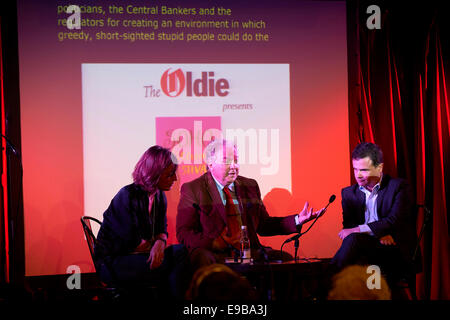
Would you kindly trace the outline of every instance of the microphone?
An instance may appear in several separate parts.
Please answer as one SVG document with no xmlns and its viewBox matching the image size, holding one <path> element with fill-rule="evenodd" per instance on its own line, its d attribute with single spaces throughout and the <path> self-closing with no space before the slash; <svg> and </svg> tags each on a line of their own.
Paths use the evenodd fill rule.
<svg viewBox="0 0 450 320">
<path fill-rule="evenodd" d="M 328 207 L 328 205 L 335 201 L 336 197 L 337 196 L 333 194 L 333 195 L 330 196 L 329 201 L 329 202 L 326 207 Z"/>
<path fill-rule="evenodd" d="M 284 243 L 288 243 L 292 241 L 298 240 L 301 236 L 308 232 L 320 216 L 322 216 L 326 211 L 328 207 L 331 203 L 335 201 L 336 197 L 334 194 L 330 196 L 328 204 L 325 207 L 322 213 L 316 217 L 314 221 L 306 231 L 302 233 L 300 232 L 296 235 L 286 240 Z"/>
</svg>

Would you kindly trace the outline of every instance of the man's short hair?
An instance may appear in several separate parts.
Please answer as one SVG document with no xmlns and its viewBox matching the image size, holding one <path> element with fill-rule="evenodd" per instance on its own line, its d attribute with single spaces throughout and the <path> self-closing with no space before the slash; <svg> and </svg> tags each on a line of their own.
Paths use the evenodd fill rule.
<svg viewBox="0 0 450 320">
<path fill-rule="evenodd" d="M 220 139 L 216 139 L 209 143 L 205 149 L 204 154 L 204 158 L 206 163 L 209 164 L 213 162 L 216 158 L 218 150 L 223 150 L 224 147 L 229 146 L 233 146 L 237 151 L 237 148 L 235 144 L 231 141 Z M 220 159 L 222 159 L 222 155 L 220 155 Z"/>
<path fill-rule="evenodd" d="M 352 153 L 352 159 L 358 160 L 363 158 L 368 157 L 372 160 L 373 164 L 375 167 L 382 163 L 383 163 L 383 154 L 381 148 L 377 145 L 373 143 L 368 142 L 365 142 L 358 144 L 354 149 Z"/>
</svg>

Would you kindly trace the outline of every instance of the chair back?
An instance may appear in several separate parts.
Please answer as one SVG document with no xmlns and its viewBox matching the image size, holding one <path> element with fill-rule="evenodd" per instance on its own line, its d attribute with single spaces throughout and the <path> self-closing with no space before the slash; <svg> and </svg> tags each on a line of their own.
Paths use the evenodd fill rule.
<svg viewBox="0 0 450 320">
<path fill-rule="evenodd" d="M 97 269 L 94 254 L 94 250 L 96 243 L 96 237 L 93 232 L 92 229 L 91 221 L 98 224 L 100 227 L 102 223 L 98 219 L 88 216 L 83 216 L 82 218 L 81 216 L 81 221 L 86 240 L 88 245 L 92 260 L 95 268 Z"/>
</svg>

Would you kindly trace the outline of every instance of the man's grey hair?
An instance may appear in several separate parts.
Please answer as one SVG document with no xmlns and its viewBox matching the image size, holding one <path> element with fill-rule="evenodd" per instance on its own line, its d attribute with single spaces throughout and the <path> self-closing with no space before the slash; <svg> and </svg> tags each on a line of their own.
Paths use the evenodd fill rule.
<svg viewBox="0 0 450 320">
<path fill-rule="evenodd" d="M 224 149 L 222 148 L 225 146 L 233 146 L 237 151 L 237 147 L 235 143 L 231 141 L 222 139 L 216 139 L 209 143 L 205 149 L 204 153 L 204 157 L 206 164 L 209 164 L 216 160 L 217 152 L 219 152 Z"/>
</svg>

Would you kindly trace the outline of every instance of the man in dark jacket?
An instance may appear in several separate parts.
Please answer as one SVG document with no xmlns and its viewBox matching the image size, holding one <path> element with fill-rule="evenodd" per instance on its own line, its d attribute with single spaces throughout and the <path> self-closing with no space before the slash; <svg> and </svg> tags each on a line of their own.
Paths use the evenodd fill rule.
<svg viewBox="0 0 450 320">
<path fill-rule="evenodd" d="M 332 260 L 332 265 L 338 270 L 352 264 L 369 264 L 378 265 L 383 273 L 387 275 L 388 280 L 396 280 L 400 275 L 413 273 L 412 256 L 416 242 L 414 204 L 409 187 L 405 180 L 391 177 L 383 172 L 383 155 L 381 149 L 373 143 L 361 143 L 353 150 L 352 159 L 354 174 L 357 184 L 342 189 L 343 228 L 339 233 L 339 237 L 344 241 Z"/>
</svg>

